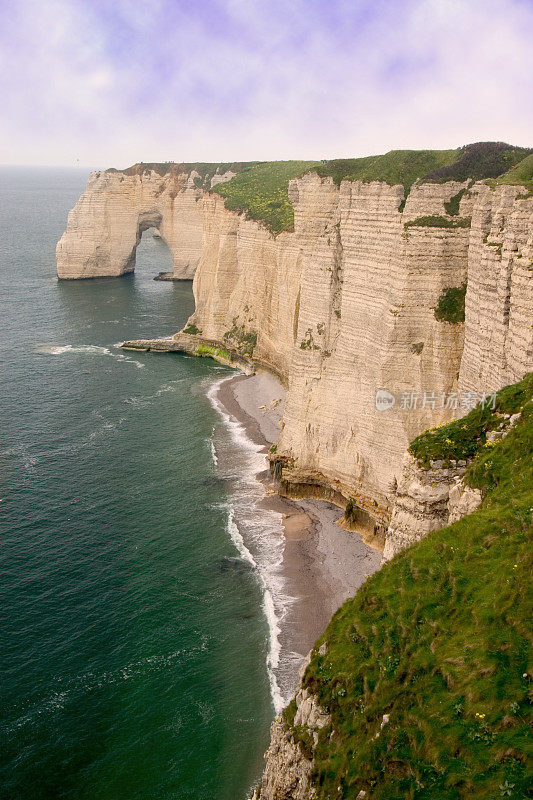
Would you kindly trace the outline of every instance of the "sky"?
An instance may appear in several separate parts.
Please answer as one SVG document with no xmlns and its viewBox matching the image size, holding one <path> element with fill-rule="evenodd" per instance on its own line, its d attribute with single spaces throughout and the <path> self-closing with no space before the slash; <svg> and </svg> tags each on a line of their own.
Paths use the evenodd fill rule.
<svg viewBox="0 0 533 800">
<path fill-rule="evenodd" d="M 0 163 L 123 168 L 138 161 L 229 161 L 355 157 L 397 149 L 452 148 L 469 142 L 495 140 L 533 147 L 533 0 L 0 0 Z"/>
</svg>

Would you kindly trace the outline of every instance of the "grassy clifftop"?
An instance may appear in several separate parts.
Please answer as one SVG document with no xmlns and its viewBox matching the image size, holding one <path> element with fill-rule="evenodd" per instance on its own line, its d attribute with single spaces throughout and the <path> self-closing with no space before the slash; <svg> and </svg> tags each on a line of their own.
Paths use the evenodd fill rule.
<svg viewBox="0 0 533 800">
<path fill-rule="evenodd" d="M 309 161 L 264 162 L 244 167 L 230 182 L 217 185 L 213 190 L 226 198 L 226 206 L 264 224 L 274 233 L 292 229 L 294 221 L 293 210 L 288 199 L 288 184 L 290 179 L 299 177 L 306 172 L 314 171 L 321 177 L 332 177 L 336 184 L 340 184 L 342 180 L 383 181 L 391 185 L 402 184 L 407 194 L 416 180 L 425 180 L 431 182 L 478 180 L 493 178 L 507 173 L 533 151 L 498 142 L 481 142 L 450 150 L 394 150 L 382 155 L 350 159 L 339 159 L 319 162 Z"/>
<path fill-rule="evenodd" d="M 316 171 L 323 177 L 332 176 L 337 184 L 343 179 L 352 180 L 361 180 L 367 182 L 377 180 L 383 181 L 391 185 L 402 184 L 407 194 L 413 183 L 424 176 L 431 170 L 450 164 L 457 158 L 457 150 L 394 150 L 385 154 L 367 158 L 336 160 L 324 163 Z"/>
<path fill-rule="evenodd" d="M 525 187 L 529 193 L 533 193 L 533 153 L 526 157 L 510 170 L 496 179 L 494 183 L 497 185 L 521 185 Z"/>
<path fill-rule="evenodd" d="M 313 779 L 318 799 L 355 798 L 364 789 L 368 800 L 472 800 L 525 799 L 530 783 L 527 761 L 531 715 L 531 556 L 533 489 L 533 375 L 500 393 L 495 411 L 471 411 L 460 431 L 456 423 L 417 439 L 415 455 L 465 456 L 465 435 L 471 435 L 469 482 L 486 493 L 477 512 L 430 536 L 398 556 L 375 575 L 336 614 L 315 648 L 303 682 L 331 715 L 331 725 L 321 731 L 314 753 Z M 494 443 L 487 441 L 486 431 L 497 428 L 505 414 L 520 412 L 522 416 L 506 437 Z M 302 729 L 294 729 L 294 735 L 307 753 L 311 743 Z M 295 708 L 293 702 L 285 712 L 285 721 L 291 726 Z"/>
<path fill-rule="evenodd" d="M 293 229 L 294 213 L 288 197 L 288 185 L 290 180 L 316 168 L 321 163 L 314 161 L 276 161 L 261 163 L 243 171 L 228 182 L 215 186 L 212 191 L 226 198 L 226 208 L 245 213 L 249 218 L 262 222 L 274 233 Z"/>
<path fill-rule="evenodd" d="M 111 169 L 106 171 L 130 175 L 139 175 L 153 171 L 160 175 L 175 175 L 194 171 L 198 174 L 195 181 L 198 188 L 217 193 L 225 198 L 227 207 L 263 224 L 274 234 L 294 229 L 294 213 L 288 197 L 288 186 L 291 179 L 300 177 L 307 172 L 314 171 L 323 178 L 331 177 L 338 186 L 342 180 L 383 181 L 391 185 L 403 185 L 407 195 L 415 181 L 422 180 L 437 182 L 494 179 L 499 183 L 520 183 L 533 192 L 533 150 L 514 146 L 499 142 L 481 142 L 450 150 L 394 150 L 382 155 L 324 161 L 290 161 L 209 163 L 205 162 L 176 163 L 172 162 L 136 164 L 124 170 Z M 237 173 L 230 181 L 211 187 L 212 178 L 227 172 Z"/>
</svg>

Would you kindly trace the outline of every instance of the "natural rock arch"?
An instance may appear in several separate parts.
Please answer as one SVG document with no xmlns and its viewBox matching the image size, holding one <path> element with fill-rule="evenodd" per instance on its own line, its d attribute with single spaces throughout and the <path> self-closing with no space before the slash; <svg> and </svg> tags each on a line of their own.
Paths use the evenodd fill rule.
<svg viewBox="0 0 533 800">
<path fill-rule="evenodd" d="M 142 240 L 143 233 L 148 230 L 153 228 L 158 230 L 161 240 L 165 241 L 159 230 L 162 223 L 162 216 L 160 212 L 154 210 L 139 212 L 135 242 L 133 246 L 125 268 L 123 274 L 134 271 L 136 263 L 137 248 Z"/>
<path fill-rule="evenodd" d="M 104 172 L 91 174 L 84 193 L 69 214 L 67 228 L 57 245 L 57 270 L 59 278 L 72 279 L 121 275 L 134 271 L 136 249 L 145 230 L 155 226 L 168 247 L 173 259 L 173 277 L 192 280 L 201 255 L 203 231 L 202 191 L 189 183 L 188 176 L 160 175 L 154 172 L 131 175 L 115 172 Z"/>
</svg>

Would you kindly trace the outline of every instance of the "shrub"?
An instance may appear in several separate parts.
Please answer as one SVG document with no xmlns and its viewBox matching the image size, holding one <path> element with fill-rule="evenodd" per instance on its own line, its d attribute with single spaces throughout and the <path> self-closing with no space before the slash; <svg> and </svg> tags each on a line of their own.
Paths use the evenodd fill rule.
<svg viewBox="0 0 533 800">
<path fill-rule="evenodd" d="M 444 203 L 444 206 L 447 214 L 451 216 L 456 216 L 459 214 L 460 202 L 462 198 L 466 191 L 465 187 L 457 193 L 451 197 L 449 201 Z"/>
<path fill-rule="evenodd" d="M 202 331 L 193 323 L 189 324 L 183 329 L 183 333 L 189 335 L 197 335 L 201 334 Z"/>
<path fill-rule="evenodd" d="M 233 320 L 233 325 L 231 329 L 224 334 L 224 341 L 235 348 L 240 355 L 247 356 L 252 356 L 257 343 L 257 333 L 254 331 L 246 331 L 244 324 L 238 326 L 236 316 Z"/>
<path fill-rule="evenodd" d="M 465 321 L 465 298 L 467 286 L 465 282 L 461 287 L 451 287 L 444 289 L 439 298 L 438 303 L 435 309 L 434 315 L 437 320 L 456 324 Z"/>
<path fill-rule="evenodd" d="M 443 216 L 435 215 L 429 215 L 427 216 L 422 216 L 404 223 L 404 228 L 415 227 L 427 227 L 450 228 L 463 228 L 470 227 L 471 223 L 471 217 L 465 217 L 457 219 L 451 219 Z"/>
<path fill-rule="evenodd" d="M 452 180 L 463 181 L 470 179 L 477 180 L 483 180 L 489 178 L 495 178 L 504 173 L 533 151 L 527 148 L 516 147 L 502 142 L 479 142 L 464 146 L 458 150 L 456 159 L 451 163 L 430 171 L 425 175 L 424 180 L 439 182 L 444 182 Z"/>
</svg>

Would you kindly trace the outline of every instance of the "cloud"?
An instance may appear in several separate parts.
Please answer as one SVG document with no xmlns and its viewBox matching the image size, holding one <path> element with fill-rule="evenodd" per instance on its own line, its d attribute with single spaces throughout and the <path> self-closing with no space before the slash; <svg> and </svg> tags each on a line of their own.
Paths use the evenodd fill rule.
<svg viewBox="0 0 533 800">
<path fill-rule="evenodd" d="M 407 147 L 450 147 L 481 139 L 501 139 L 531 145 L 533 110 L 531 102 L 533 6 L 524 0 L 319 0 L 204 0 L 194 3 L 183 0 L 100 0 L 20 0 L 16 3 L 0 0 L 5 20 L 0 36 L 2 115 L 2 161 L 13 163 L 81 163 L 95 167 L 123 166 L 138 160 L 225 160 L 354 156 Z"/>
</svg>

